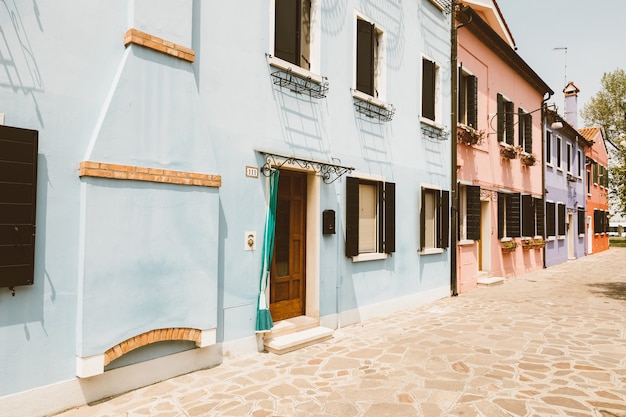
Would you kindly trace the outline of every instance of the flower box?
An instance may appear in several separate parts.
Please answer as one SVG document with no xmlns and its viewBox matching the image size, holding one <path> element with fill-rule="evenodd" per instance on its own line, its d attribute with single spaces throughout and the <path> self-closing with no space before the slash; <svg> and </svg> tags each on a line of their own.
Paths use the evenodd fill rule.
<svg viewBox="0 0 626 417">
<path fill-rule="evenodd" d="M 500 154 L 503 158 L 508 159 L 515 159 L 517 156 L 517 151 L 514 146 L 510 145 L 502 145 L 500 149 Z"/>
<path fill-rule="evenodd" d="M 534 248 L 534 241 L 530 240 L 523 240 L 521 243 L 523 251 L 524 250 L 529 250 Z"/>
<path fill-rule="evenodd" d="M 501 246 L 501 249 L 503 253 L 510 253 L 515 251 L 517 247 L 518 244 L 514 241 L 506 241 L 508 242 L 503 242 Z"/>
<path fill-rule="evenodd" d="M 536 164 L 536 158 L 533 154 L 523 153 L 521 154 L 520 155 L 520 162 L 524 165 L 528 166 L 532 166 Z"/>
<path fill-rule="evenodd" d="M 481 144 L 483 140 L 484 134 L 484 130 L 480 130 L 476 129 L 471 126 L 463 125 L 459 125 L 458 134 L 458 141 L 463 143 L 469 146 L 474 145 Z"/>
</svg>

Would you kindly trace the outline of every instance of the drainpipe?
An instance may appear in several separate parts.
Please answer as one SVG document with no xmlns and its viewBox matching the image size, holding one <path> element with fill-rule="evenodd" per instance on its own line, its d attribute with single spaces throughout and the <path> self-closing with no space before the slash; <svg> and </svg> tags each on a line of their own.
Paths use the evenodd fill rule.
<svg viewBox="0 0 626 417">
<path fill-rule="evenodd" d="M 457 30 L 464 25 L 456 27 L 456 0 L 452 0 L 451 5 L 451 113 L 450 136 L 451 176 L 451 195 L 450 250 L 451 296 L 458 296 L 457 267 L 457 238 L 458 196 L 457 173 L 457 119 L 458 81 Z"/>
<path fill-rule="evenodd" d="M 551 95 L 548 91 L 548 97 L 542 100 L 541 113 L 541 150 L 542 172 L 542 200 L 544 215 L 544 230 L 542 231 L 544 236 L 544 242 L 546 238 L 545 233 L 545 212 L 546 192 L 545 175 L 546 171 L 545 156 L 545 134 L 546 128 L 545 124 L 546 108 L 546 102 L 550 99 Z M 543 268 L 546 269 L 546 247 L 544 244 L 543 253 Z"/>
</svg>

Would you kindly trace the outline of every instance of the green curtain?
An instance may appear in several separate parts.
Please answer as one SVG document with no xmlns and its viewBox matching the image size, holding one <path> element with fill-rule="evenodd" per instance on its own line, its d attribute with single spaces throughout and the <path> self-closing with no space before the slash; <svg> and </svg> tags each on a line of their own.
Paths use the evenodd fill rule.
<svg viewBox="0 0 626 417">
<path fill-rule="evenodd" d="M 276 211 L 278 187 L 279 170 L 271 170 L 269 178 L 269 202 L 266 216 L 262 254 L 262 267 L 260 275 L 260 286 L 257 307 L 256 332 L 267 332 L 272 329 L 273 323 L 267 300 L 266 290 L 269 283 L 269 277 L 274 245 Z"/>
</svg>

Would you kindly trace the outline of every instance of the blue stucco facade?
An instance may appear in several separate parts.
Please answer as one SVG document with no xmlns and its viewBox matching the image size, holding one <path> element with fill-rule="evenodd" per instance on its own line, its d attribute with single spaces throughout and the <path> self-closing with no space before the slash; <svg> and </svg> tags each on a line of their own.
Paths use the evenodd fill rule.
<svg viewBox="0 0 626 417">
<path fill-rule="evenodd" d="M 305 315 L 334 328 L 450 295 L 450 250 L 420 251 L 422 188 L 450 191 L 450 15 L 429 0 L 392 3 L 378 0 L 312 1 L 309 68 L 302 72 L 329 82 L 326 97 L 316 98 L 275 85 L 271 74 L 282 67 L 274 58 L 274 0 L 250 2 L 243 13 L 237 2 L 203 2 L 199 0 L 141 0 L 90 2 L 66 0 L 59 2 L 16 2 L 0 4 L 0 24 L 3 34 L 0 80 L 0 109 L 6 125 L 39 131 L 36 244 L 33 285 L 0 290 L 0 404 L 0 411 L 14 412 L 30 390 L 54 397 L 55 389 L 65 392 L 64 401 L 52 398 L 19 411 L 32 416 L 89 401 L 165 377 L 154 366 L 141 381 L 124 380 L 124 372 L 152 360 L 167 360 L 172 374 L 218 365 L 230 345 L 256 345 L 255 323 L 268 184 L 262 169 L 268 153 L 355 168 L 328 185 L 313 169 L 292 164 L 281 167 L 306 174 L 306 251 L 307 291 Z M 353 258 L 346 255 L 346 176 L 395 183 L 395 253 Z M 138 181 L 86 174 L 78 169 L 86 161 L 128 167 L 219 176 L 219 185 L 191 186 L 159 180 Z M 355 91 L 356 20 L 371 21 L 381 42 L 376 54 L 376 97 L 364 97 Z M 109 364 L 105 354 L 117 345 L 156 330 L 170 328 L 196 329 L 203 339 L 148 344 Z M 130 28 L 195 52 L 193 62 L 123 39 Z M 434 120 L 422 118 L 422 61 L 435 63 Z M 373 101 L 375 110 L 396 110 L 386 121 L 357 112 L 355 103 Z M 321 218 L 324 209 L 336 212 L 336 234 L 322 235 Z M 250 231 L 260 240 L 255 251 L 245 247 Z M 258 176 L 246 175 L 248 167 L 259 168 Z"/>
</svg>

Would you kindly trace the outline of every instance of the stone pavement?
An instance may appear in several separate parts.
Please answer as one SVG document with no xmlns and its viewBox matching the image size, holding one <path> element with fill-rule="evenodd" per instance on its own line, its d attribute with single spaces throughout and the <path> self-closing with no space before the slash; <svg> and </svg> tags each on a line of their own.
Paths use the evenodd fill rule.
<svg viewBox="0 0 626 417">
<path fill-rule="evenodd" d="M 226 358 L 220 366 L 178 377 L 95 404 L 68 411 L 57 416 L 66 417 L 99 417 L 278 416 L 331 416 L 362 417 L 409 416 L 571 416 L 626 417 L 626 249 L 612 248 L 608 251 L 510 279 L 502 285 L 479 289 L 413 309 L 337 330 L 332 340 L 283 355 L 260 353 L 244 357 Z"/>
</svg>

